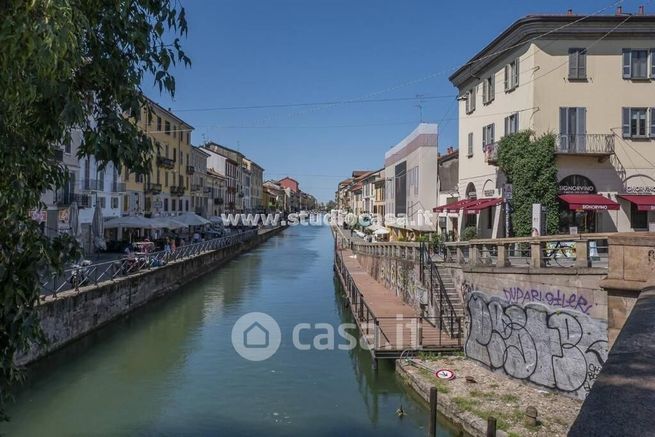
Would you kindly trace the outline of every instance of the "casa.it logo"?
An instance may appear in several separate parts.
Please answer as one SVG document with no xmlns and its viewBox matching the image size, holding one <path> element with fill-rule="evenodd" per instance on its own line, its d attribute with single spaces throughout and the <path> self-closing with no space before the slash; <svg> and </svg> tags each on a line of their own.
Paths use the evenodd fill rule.
<svg viewBox="0 0 655 437">
<path fill-rule="evenodd" d="M 278 349 L 281 343 L 281 333 L 279 325 L 272 317 L 267 314 L 259 312 L 251 312 L 240 317 L 232 328 L 231 338 L 233 346 L 236 352 L 245 359 L 252 361 L 262 361 L 267 359 L 274 355 Z"/>
</svg>

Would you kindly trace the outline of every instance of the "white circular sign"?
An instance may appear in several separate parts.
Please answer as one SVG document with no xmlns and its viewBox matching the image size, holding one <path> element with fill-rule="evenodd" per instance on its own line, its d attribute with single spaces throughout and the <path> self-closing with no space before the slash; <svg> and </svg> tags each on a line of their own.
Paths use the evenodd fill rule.
<svg viewBox="0 0 655 437">
<path fill-rule="evenodd" d="M 265 313 L 257 312 L 251 312 L 240 317 L 234 325 L 232 329 L 231 338 L 233 346 L 236 352 L 244 358 L 250 361 L 262 361 L 271 357 L 278 349 L 281 343 L 281 333 L 279 325 L 272 317 Z"/>
</svg>

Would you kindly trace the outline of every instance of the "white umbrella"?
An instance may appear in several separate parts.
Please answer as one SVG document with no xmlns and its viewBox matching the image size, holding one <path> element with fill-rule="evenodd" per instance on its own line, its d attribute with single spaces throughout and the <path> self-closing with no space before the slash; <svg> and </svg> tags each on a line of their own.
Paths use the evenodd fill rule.
<svg viewBox="0 0 655 437">
<path fill-rule="evenodd" d="M 77 202 L 72 202 L 69 208 L 69 224 L 71 229 L 70 234 L 73 238 L 77 238 L 79 231 L 79 211 L 78 207 Z"/>
<path fill-rule="evenodd" d="M 210 221 L 192 212 L 187 212 L 180 215 L 172 217 L 174 220 L 183 223 L 187 226 L 199 226 L 208 224 L 212 223 Z"/>
<path fill-rule="evenodd" d="M 151 220 L 153 220 L 158 228 L 178 229 L 188 227 L 184 222 L 179 221 L 172 217 L 159 217 Z"/>
<path fill-rule="evenodd" d="M 386 228 L 379 228 L 381 229 L 377 229 L 374 233 L 374 235 L 384 235 L 389 233 L 390 231 Z"/>
<path fill-rule="evenodd" d="M 106 243 L 104 239 L 104 221 L 102 211 L 102 209 L 97 202 L 96 204 L 93 217 L 91 225 L 91 231 L 95 248 L 101 250 L 106 250 Z"/>
<path fill-rule="evenodd" d="M 117 228 L 125 228 L 148 229 L 158 229 L 157 223 L 153 220 L 144 217 L 138 216 L 127 216 L 125 217 L 115 217 L 110 219 L 104 223 L 104 227 L 108 229 Z"/>
</svg>

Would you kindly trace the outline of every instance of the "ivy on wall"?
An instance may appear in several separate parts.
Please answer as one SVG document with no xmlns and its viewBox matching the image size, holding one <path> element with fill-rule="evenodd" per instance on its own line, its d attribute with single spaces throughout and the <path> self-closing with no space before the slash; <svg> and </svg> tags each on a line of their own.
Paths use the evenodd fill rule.
<svg viewBox="0 0 655 437">
<path fill-rule="evenodd" d="M 549 235 L 557 232 L 559 218 L 557 196 L 557 168 L 555 162 L 555 136 L 551 134 L 546 134 L 537 138 L 532 131 L 527 130 L 506 136 L 500 140 L 498 154 L 498 166 L 505 174 L 509 183 L 513 184 L 513 193 L 511 202 L 512 210 L 511 217 L 515 236 L 530 236 L 532 232 L 532 203 L 539 203 L 547 208 L 546 221 L 546 229 Z"/>
</svg>

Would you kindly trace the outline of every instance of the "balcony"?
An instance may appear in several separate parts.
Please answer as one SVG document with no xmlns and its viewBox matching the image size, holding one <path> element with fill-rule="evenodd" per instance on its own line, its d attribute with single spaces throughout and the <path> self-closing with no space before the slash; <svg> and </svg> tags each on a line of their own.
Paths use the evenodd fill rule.
<svg viewBox="0 0 655 437">
<path fill-rule="evenodd" d="M 204 187 L 202 191 L 205 194 L 210 194 L 212 192 L 212 188 L 210 187 Z"/>
<path fill-rule="evenodd" d="M 186 171 L 187 175 L 193 175 L 195 172 L 195 167 L 191 165 L 187 165 L 186 167 Z"/>
<path fill-rule="evenodd" d="M 168 169 L 173 169 L 175 166 L 175 162 L 173 159 L 167 158 L 160 156 L 157 157 L 157 162 L 158 166 Z"/>
<path fill-rule="evenodd" d="M 200 192 L 202 187 L 198 184 L 192 184 L 191 187 L 191 191 L 194 192 Z"/>
<path fill-rule="evenodd" d="M 69 207 L 73 202 L 77 202 L 79 208 L 86 208 L 91 206 L 91 196 L 84 194 L 69 192 L 63 191 L 65 192 L 58 192 L 55 198 L 55 202 L 58 207 Z"/>
<path fill-rule="evenodd" d="M 224 202 L 225 201 L 221 198 L 215 198 L 214 200 L 214 204 L 217 205 L 222 205 Z"/>
<path fill-rule="evenodd" d="M 151 194 L 156 195 L 161 193 L 162 189 L 162 185 L 158 183 L 147 183 L 145 189 L 146 194 Z"/>
<path fill-rule="evenodd" d="M 180 196 L 184 195 L 185 191 L 185 187 L 183 186 L 171 186 L 170 191 L 171 194 L 176 196 Z"/>
<path fill-rule="evenodd" d="M 81 184 L 82 190 L 87 191 L 104 191 L 104 180 L 100 179 L 99 180 L 93 179 L 82 179 Z"/>
<path fill-rule="evenodd" d="M 484 146 L 484 154 L 485 162 L 490 165 L 496 165 L 498 160 L 498 143 L 491 143 L 493 144 L 488 144 Z"/>
<path fill-rule="evenodd" d="M 111 184 L 111 192 L 116 193 L 122 193 L 126 191 L 126 184 L 124 183 L 115 182 Z"/>
<path fill-rule="evenodd" d="M 561 155 L 567 155 L 588 156 L 597 157 L 601 162 L 614 153 L 614 136 L 611 134 L 563 134 L 556 137 L 555 153 Z"/>
</svg>

